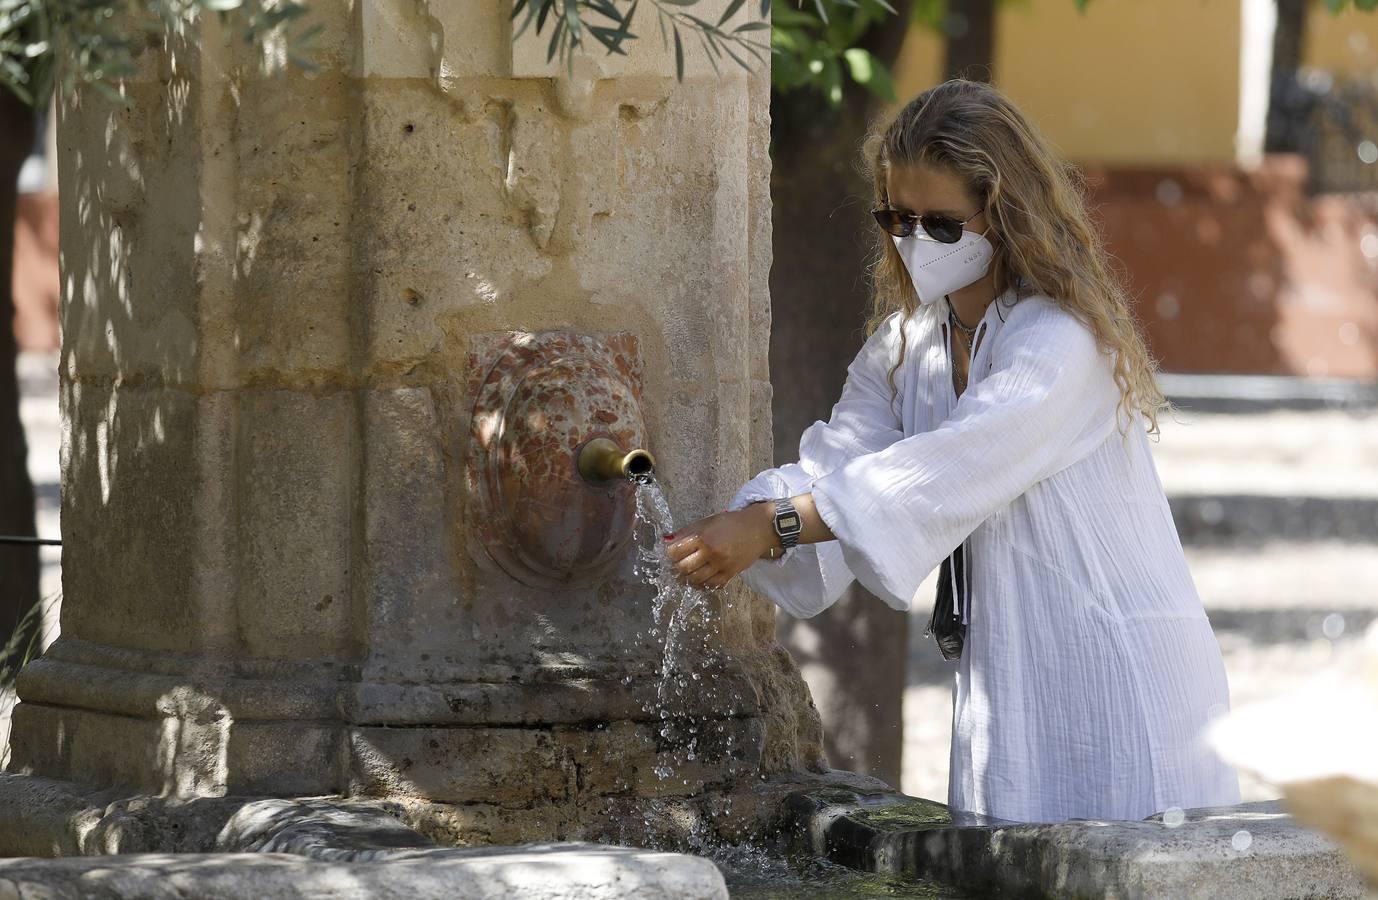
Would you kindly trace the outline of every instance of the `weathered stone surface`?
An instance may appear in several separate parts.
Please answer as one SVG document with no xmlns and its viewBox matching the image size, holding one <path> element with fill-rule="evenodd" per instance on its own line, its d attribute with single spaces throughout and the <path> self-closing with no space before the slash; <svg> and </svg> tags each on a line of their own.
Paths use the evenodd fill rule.
<svg viewBox="0 0 1378 900">
<path fill-rule="evenodd" d="M 54 900 L 123 900 L 129 898 L 180 900 L 192 896 L 209 900 L 241 900 L 245 897 L 399 900 L 504 900 L 513 896 L 533 900 L 601 900 L 605 898 L 635 898 L 639 900 L 726 900 L 728 893 L 721 874 L 710 860 L 685 855 L 581 844 L 537 844 L 461 851 L 440 849 L 397 851 L 384 862 L 326 862 L 280 853 L 192 854 L 135 854 L 114 857 L 0 860 L 0 899 L 42 897 Z"/>
<path fill-rule="evenodd" d="M 226 412 L 181 389 L 131 386 L 116 388 L 103 378 L 75 381 L 63 376 L 60 396 L 65 433 L 61 452 L 64 580 L 63 633 L 117 646 L 153 650 L 174 650 L 186 646 L 200 626 L 195 577 L 201 558 L 197 537 L 198 434 Z"/>
<path fill-rule="evenodd" d="M 602 794 L 654 797 L 697 794 L 709 787 L 720 787 L 758 771 L 761 740 L 759 720 L 745 717 L 649 723 L 623 722 L 593 727 L 502 728 L 484 727 L 454 728 L 353 728 L 350 794 L 373 797 L 404 796 L 447 802 L 488 802 L 511 805 L 571 805 Z"/>
<path fill-rule="evenodd" d="M 302 795 L 335 791 L 340 725 L 313 721 L 242 722 L 231 730 L 229 716 L 209 698 L 188 690 L 176 711 L 159 719 L 130 717 L 26 702 L 15 707 L 9 770 L 29 774 L 39 773 L 94 785 L 123 787 L 153 794 L 169 794 L 182 797 L 216 797 L 228 793 Z"/>
<path fill-rule="evenodd" d="M 236 607 L 241 654 L 253 658 L 344 659 L 350 656 L 356 640 L 352 632 L 351 542 L 354 516 L 353 485 L 357 457 L 351 436 L 357 427 L 354 396 L 342 391 L 248 390 L 239 393 L 240 436 L 237 451 L 237 533 L 233 542 L 238 558 L 239 591 Z"/>
<path fill-rule="evenodd" d="M 1337 847 L 1319 833 L 1296 824 L 1277 801 L 1174 811 L 1169 819 L 1160 814 L 1140 822 L 1081 820 L 1042 824 L 987 824 L 967 813 L 958 825 L 944 804 L 888 792 L 862 792 L 835 788 L 798 792 L 788 799 L 794 817 L 789 827 L 804 848 L 850 866 L 883 873 L 915 875 L 952 884 L 965 891 L 1034 897 L 1198 898 L 1205 900 L 1240 898 L 1357 898 L 1363 896 L 1362 878 Z"/>
<path fill-rule="evenodd" d="M 256 52 L 208 17 L 195 33 L 143 52 L 125 110 L 86 89 L 58 104 L 64 268 L 62 381 L 65 592 L 62 637 L 21 682 L 13 736 L 14 769 L 175 798 L 360 793 L 453 804 L 528 805 L 525 836 L 576 833 L 605 797 L 668 800 L 819 764 L 817 719 L 797 671 L 773 641 L 773 606 L 738 587 L 715 595 L 690 626 L 683 666 L 703 679 L 656 697 L 664 647 L 627 533 L 634 497 L 575 536 L 599 576 L 576 586 L 554 575 L 537 587 L 481 564 L 468 537 L 488 524 L 465 478 L 485 345 L 546 331 L 619 338 L 634 349 L 637 390 L 613 403 L 594 389 L 565 392 L 589 414 L 575 420 L 647 445 L 680 524 L 714 512 L 770 457 L 768 364 L 770 235 L 769 68 L 749 74 L 691 54 L 683 83 L 656 41 L 637 41 L 630 56 L 556 72 L 512 41 L 514 24 L 463 4 L 325 1 L 311 11 L 322 26 L 317 73 L 257 67 Z M 576 480 L 542 494 L 539 472 L 496 454 L 523 515 L 545 503 L 567 511 Z M 699 737 L 661 735 L 660 714 L 700 719 Z M 591 435 L 550 427 L 551 446 L 574 446 Z M 134 825 L 124 819 L 110 845 L 137 844 Z M 637 429 L 610 427 L 614 411 Z"/>
<path fill-rule="evenodd" d="M 321 860 L 344 861 L 365 861 L 385 858 L 396 851 L 435 847 L 434 843 L 378 808 L 354 804 L 346 805 L 330 800 L 291 800 L 272 799 L 244 803 L 225 824 L 216 838 L 216 848 L 224 852 L 292 853 Z"/>
</svg>

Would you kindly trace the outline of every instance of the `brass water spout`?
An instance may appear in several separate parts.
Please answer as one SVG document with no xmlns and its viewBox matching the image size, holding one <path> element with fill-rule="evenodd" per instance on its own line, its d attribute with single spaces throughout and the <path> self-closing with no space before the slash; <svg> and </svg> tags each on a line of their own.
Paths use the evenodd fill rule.
<svg viewBox="0 0 1378 900">
<path fill-rule="evenodd" d="M 654 475 L 655 460 L 649 452 L 640 448 L 624 453 L 617 443 L 606 437 L 598 437 L 587 442 L 578 453 L 577 467 L 582 476 L 591 481 L 606 481 L 619 479 L 644 480 Z"/>
</svg>

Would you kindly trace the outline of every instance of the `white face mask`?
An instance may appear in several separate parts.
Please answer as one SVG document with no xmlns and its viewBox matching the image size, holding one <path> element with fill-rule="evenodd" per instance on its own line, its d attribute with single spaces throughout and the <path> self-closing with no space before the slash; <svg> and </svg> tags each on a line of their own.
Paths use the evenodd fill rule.
<svg viewBox="0 0 1378 900">
<path fill-rule="evenodd" d="M 921 303 L 927 305 L 936 302 L 952 292 L 971 284 L 985 275 L 994 255 L 994 247 L 984 235 L 964 230 L 959 242 L 949 244 L 934 240 L 920 228 L 916 228 L 915 233 L 908 237 L 891 236 L 911 278 Z"/>
</svg>

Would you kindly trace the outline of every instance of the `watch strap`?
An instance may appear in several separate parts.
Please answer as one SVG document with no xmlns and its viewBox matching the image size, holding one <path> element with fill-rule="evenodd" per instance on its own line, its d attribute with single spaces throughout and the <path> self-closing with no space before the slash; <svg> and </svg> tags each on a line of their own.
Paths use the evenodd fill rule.
<svg viewBox="0 0 1378 900">
<path fill-rule="evenodd" d="M 802 519 L 789 498 L 778 498 L 774 500 L 775 514 L 773 521 L 773 527 L 780 539 L 785 552 L 797 545 L 799 535 L 802 530 Z"/>
</svg>

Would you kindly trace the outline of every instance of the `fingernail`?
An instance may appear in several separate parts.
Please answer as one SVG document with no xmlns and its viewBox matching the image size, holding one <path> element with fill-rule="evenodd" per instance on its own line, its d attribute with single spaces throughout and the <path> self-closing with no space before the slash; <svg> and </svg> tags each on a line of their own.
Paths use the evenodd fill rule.
<svg viewBox="0 0 1378 900">
<path fill-rule="evenodd" d="M 675 537 L 674 533 L 670 533 L 663 535 L 663 540 L 671 540 Z"/>
</svg>

